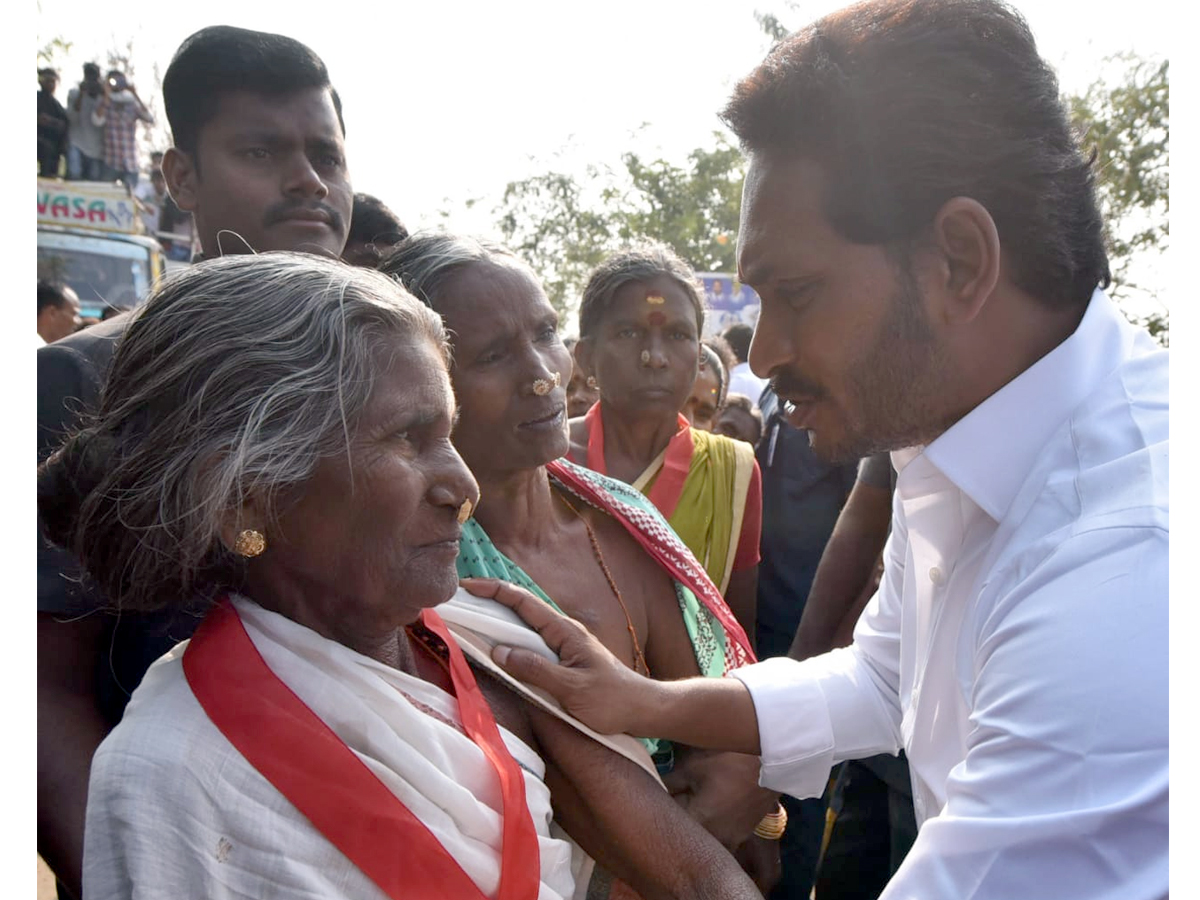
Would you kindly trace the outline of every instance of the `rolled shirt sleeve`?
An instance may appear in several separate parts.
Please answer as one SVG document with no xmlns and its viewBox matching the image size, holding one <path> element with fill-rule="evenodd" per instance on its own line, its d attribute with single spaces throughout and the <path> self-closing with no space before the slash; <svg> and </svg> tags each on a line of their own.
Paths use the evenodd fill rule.
<svg viewBox="0 0 1200 900">
<path fill-rule="evenodd" d="M 898 752 L 895 724 L 887 698 L 878 694 L 877 675 L 857 651 L 847 647 L 800 663 L 782 656 L 730 672 L 749 689 L 758 719 L 762 752 L 760 785 L 798 798 L 819 797 L 825 789 L 833 764 L 849 759 Z"/>
<path fill-rule="evenodd" d="M 900 636 L 900 587 L 903 577 L 904 524 L 899 523 L 885 545 L 886 575 L 855 629 L 854 645 L 800 662 L 786 658 L 775 658 L 730 672 L 747 687 L 754 703 L 762 746 L 760 785 L 801 798 L 818 797 L 824 792 L 833 764 L 883 753 L 898 754 L 900 747 L 899 658 Z"/>
</svg>

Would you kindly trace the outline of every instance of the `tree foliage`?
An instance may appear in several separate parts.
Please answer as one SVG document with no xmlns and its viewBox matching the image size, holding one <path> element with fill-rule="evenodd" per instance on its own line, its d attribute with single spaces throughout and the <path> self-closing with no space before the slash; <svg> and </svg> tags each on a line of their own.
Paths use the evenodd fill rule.
<svg viewBox="0 0 1200 900">
<path fill-rule="evenodd" d="M 60 35 L 52 38 L 38 47 L 37 54 L 37 63 L 39 68 L 48 67 L 55 68 L 57 58 L 61 55 L 69 54 L 73 45 Z"/>
<path fill-rule="evenodd" d="M 777 43 L 785 38 L 790 33 L 778 17 L 771 13 L 765 13 L 755 10 L 754 17 L 762 32 L 767 35 L 771 39 L 773 43 Z"/>
<path fill-rule="evenodd" d="M 577 305 L 577 299 L 590 270 L 601 261 L 613 241 L 611 217 L 603 202 L 595 204 L 584 198 L 585 188 L 573 176 L 559 172 L 550 172 L 508 184 L 498 211 L 498 225 L 508 246 L 527 261 L 540 278 L 552 304 L 562 314 Z M 599 176 L 598 168 L 588 167 L 588 184 Z M 603 201 L 608 193 L 606 189 L 601 192 Z"/>
<path fill-rule="evenodd" d="M 1111 293 L 1118 301 L 1155 296 L 1152 290 L 1137 281 L 1138 264 L 1165 253 L 1169 247 L 1169 62 L 1143 59 L 1127 53 L 1109 61 L 1120 70 L 1118 76 L 1096 80 L 1083 94 L 1067 97 L 1068 108 L 1085 147 L 1096 153 L 1097 189 L 1107 225 L 1107 240 L 1114 283 Z M 1165 345 L 1169 344 L 1169 318 L 1164 304 L 1164 312 L 1135 317 Z"/>
<path fill-rule="evenodd" d="M 746 169 L 741 152 L 719 133 L 715 133 L 715 148 L 699 148 L 690 153 L 686 165 L 676 165 L 660 158 L 648 160 L 633 152 L 622 154 L 620 170 L 591 165 L 582 181 L 562 172 L 554 171 L 509 183 L 497 211 L 497 223 L 508 245 L 531 265 L 542 280 L 552 304 L 564 314 L 575 308 L 589 272 L 608 254 L 623 245 L 648 237 L 665 242 L 698 271 L 733 271 L 740 198 Z"/>
<path fill-rule="evenodd" d="M 144 82 L 137 78 L 137 56 L 133 39 L 128 37 L 123 45 L 115 43 L 104 52 L 105 63 L 101 64 L 98 58 L 93 59 L 101 68 L 102 74 L 113 69 L 124 72 L 130 82 L 136 85 L 141 99 L 155 119 L 154 124 L 140 123 L 136 132 L 140 158 L 146 159 L 151 151 L 162 151 L 171 145 L 165 115 L 162 111 L 161 73 L 157 63 L 153 64 L 150 78 Z M 63 58 L 70 57 L 75 49 L 75 44 L 59 35 L 39 45 L 37 52 L 38 66 L 59 68 L 62 81 L 60 90 L 64 105 L 71 89 L 79 83 L 79 71 L 61 71 Z"/>
<path fill-rule="evenodd" d="M 739 150 L 717 131 L 713 147 L 694 149 L 683 166 L 626 152 L 618 169 L 591 165 L 582 181 L 558 170 L 509 183 L 496 213 L 505 240 L 540 274 L 553 304 L 564 314 L 575 307 L 589 271 L 619 245 L 645 236 L 663 240 L 699 271 L 736 271 L 736 236 L 745 162 Z M 1146 326 L 1165 346 L 1169 343 L 1169 312 L 1151 285 L 1138 283 L 1138 275 L 1156 256 L 1167 252 L 1169 240 L 1169 63 L 1127 54 L 1107 60 L 1105 74 L 1081 94 L 1063 97 L 1086 151 L 1096 153 L 1098 191 L 1108 229 L 1107 238 L 1114 283 L 1110 292 L 1131 318 Z M 772 13 L 754 12 L 760 29 L 774 44 L 791 33 L 780 18 Z M 1156 299 L 1163 312 L 1140 314 L 1129 310 Z M 785 2 L 788 11 L 796 15 L 800 3 Z"/>
</svg>

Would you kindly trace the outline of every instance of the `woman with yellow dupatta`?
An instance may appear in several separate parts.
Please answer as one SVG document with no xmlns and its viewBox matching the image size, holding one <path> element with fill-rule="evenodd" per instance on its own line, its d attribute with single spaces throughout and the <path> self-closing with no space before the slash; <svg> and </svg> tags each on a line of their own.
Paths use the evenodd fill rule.
<svg viewBox="0 0 1200 900">
<path fill-rule="evenodd" d="M 626 482 L 645 494 L 702 564 L 747 633 L 753 635 L 761 521 L 761 477 L 750 445 L 691 427 L 680 411 L 689 398 L 700 364 L 700 337 L 705 319 L 700 284 L 688 265 L 662 243 L 644 243 L 610 257 L 591 274 L 580 307 L 580 337 L 575 349 L 577 362 L 601 397 L 585 416 L 571 420 L 571 461 Z"/>
</svg>

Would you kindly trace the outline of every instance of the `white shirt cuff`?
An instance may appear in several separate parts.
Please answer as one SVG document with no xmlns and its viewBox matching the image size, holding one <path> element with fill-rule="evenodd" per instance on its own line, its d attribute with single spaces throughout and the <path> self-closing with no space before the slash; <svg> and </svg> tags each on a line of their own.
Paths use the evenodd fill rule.
<svg viewBox="0 0 1200 900">
<path fill-rule="evenodd" d="M 834 741 L 828 707 L 815 672 L 805 671 L 812 668 L 782 656 L 744 667 L 728 673 L 741 681 L 750 692 L 757 716 L 761 748 L 760 786 L 799 798 L 819 797 L 825 789 L 834 760 Z"/>
</svg>

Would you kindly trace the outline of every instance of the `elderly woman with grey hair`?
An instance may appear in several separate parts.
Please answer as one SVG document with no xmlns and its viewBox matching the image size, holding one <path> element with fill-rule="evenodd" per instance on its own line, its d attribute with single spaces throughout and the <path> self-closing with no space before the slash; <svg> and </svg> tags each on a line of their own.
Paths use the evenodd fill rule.
<svg viewBox="0 0 1200 900">
<path fill-rule="evenodd" d="M 205 261 L 163 284 L 136 315 L 116 351 L 98 414 L 38 470 L 39 511 L 48 535 L 79 553 L 91 577 L 124 609 L 192 608 L 206 616 L 193 637 L 154 664 L 92 763 L 85 836 L 83 883 L 85 896 L 564 898 L 583 895 L 590 853 L 648 897 L 753 897 L 755 889 L 712 838 L 683 813 L 620 738 L 590 737 L 557 708 L 500 675 L 487 653 L 496 638 L 546 650 L 538 638 L 498 605 L 456 590 L 460 530 L 478 499 L 476 483 L 449 440 L 457 410 L 448 378 L 445 334 L 439 319 L 382 275 L 297 253 Z M 466 657 L 497 674 L 479 679 Z M 649 817 L 660 824 L 652 833 L 637 826 Z"/>
</svg>

